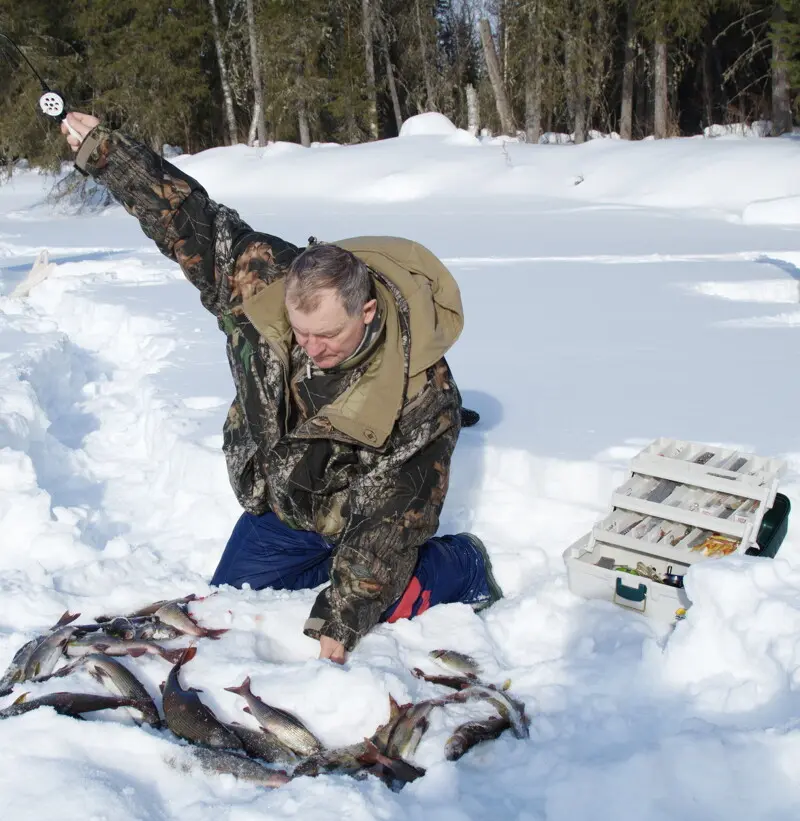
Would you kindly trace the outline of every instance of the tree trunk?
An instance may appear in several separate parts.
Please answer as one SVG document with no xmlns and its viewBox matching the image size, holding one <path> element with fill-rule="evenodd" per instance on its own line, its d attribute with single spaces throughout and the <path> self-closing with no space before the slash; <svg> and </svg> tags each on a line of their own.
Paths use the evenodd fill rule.
<svg viewBox="0 0 800 821">
<path fill-rule="evenodd" d="M 267 143 L 266 132 L 266 125 L 264 115 L 264 105 L 260 63 L 255 22 L 254 0 L 246 0 L 250 51 L 254 93 L 254 116 L 259 145 L 264 147 Z"/>
<path fill-rule="evenodd" d="M 542 107 L 542 79 L 543 73 L 541 20 L 539 3 L 537 2 L 530 11 L 528 19 L 529 26 L 528 37 L 533 39 L 533 45 L 528 45 L 525 82 L 525 122 L 526 140 L 530 143 L 537 143 L 541 135 Z"/>
<path fill-rule="evenodd" d="M 422 23 L 420 7 L 420 0 L 416 0 L 415 4 L 416 14 L 416 18 L 423 72 L 424 81 L 426 89 L 427 100 L 426 102 L 427 110 L 434 111 L 436 110 L 431 69 L 427 57 L 427 48 Z"/>
<path fill-rule="evenodd" d="M 541 125 L 541 91 L 537 89 L 534 83 L 528 78 L 525 91 L 525 121 L 526 141 L 530 143 L 538 143 L 540 137 L 542 132 Z"/>
<path fill-rule="evenodd" d="M 248 145 L 252 146 L 256 143 L 258 128 L 258 122 L 261 115 L 260 108 L 257 104 L 253 109 L 250 126 L 248 132 Z"/>
<path fill-rule="evenodd" d="M 373 28 L 371 0 L 362 0 L 362 32 L 364 40 L 367 84 L 367 95 L 370 136 L 375 141 L 378 137 L 376 78 L 373 48 Z"/>
<path fill-rule="evenodd" d="M 402 127 L 403 121 L 394 73 L 387 41 L 384 33 L 382 40 L 382 48 L 384 59 L 387 78 L 393 109 L 398 135 Z"/>
<path fill-rule="evenodd" d="M 668 55 L 665 35 L 662 30 L 657 37 L 655 43 L 654 88 L 654 135 L 656 139 L 665 139 L 668 135 Z"/>
<path fill-rule="evenodd" d="M 233 100 L 228 73 L 223 50 L 218 17 L 215 0 L 208 0 L 211 12 L 213 33 L 220 75 L 229 140 L 231 145 L 235 145 L 238 141 L 238 137 L 234 111 Z"/>
<path fill-rule="evenodd" d="M 634 82 L 634 104 L 635 114 L 634 121 L 637 126 L 636 135 L 644 137 L 650 132 L 649 98 L 648 100 L 649 86 L 644 80 L 639 82 Z M 640 44 L 637 48 L 637 54 L 635 63 L 636 67 L 635 74 L 638 78 L 643 78 L 645 74 L 645 60 L 646 56 L 644 50 Z"/>
<path fill-rule="evenodd" d="M 468 132 L 474 136 L 478 136 L 480 128 L 479 100 L 477 92 L 472 84 L 467 84 L 466 89 L 466 95 L 468 119 Z"/>
<path fill-rule="evenodd" d="M 622 88 L 622 98 L 620 122 L 620 138 L 628 140 L 632 139 L 633 108 L 634 96 L 634 80 L 636 60 L 636 29 L 635 25 L 636 5 L 636 0 L 628 0 Z"/>
<path fill-rule="evenodd" d="M 509 135 L 514 135 L 515 127 L 510 107 L 502 81 L 502 75 L 491 31 L 489 20 L 484 18 L 480 20 L 479 29 L 486 63 L 495 98 L 497 109 L 503 132 Z"/>
<path fill-rule="evenodd" d="M 778 1 L 774 8 L 772 17 L 773 33 L 772 76 L 772 136 L 778 136 L 792 131 L 792 116 L 790 86 L 788 72 L 788 64 L 791 59 L 791 52 L 787 38 L 781 27 L 786 21 L 786 12 Z"/>
<path fill-rule="evenodd" d="M 305 101 L 301 98 L 298 102 L 298 122 L 301 144 L 305 147 L 310 147 L 311 143 L 309 123 Z"/>
<path fill-rule="evenodd" d="M 712 62 L 713 38 L 710 28 L 707 26 L 704 40 L 702 66 L 703 105 L 705 122 L 704 127 L 708 127 L 713 125 L 714 113 L 714 92 L 712 74 L 713 69 Z"/>
<path fill-rule="evenodd" d="M 565 48 L 566 67 L 569 86 L 567 91 L 569 112 L 573 123 L 573 143 L 582 144 L 586 139 L 586 107 L 587 99 L 585 83 L 584 56 L 583 52 L 584 44 L 578 41 L 577 32 L 566 32 Z"/>
</svg>

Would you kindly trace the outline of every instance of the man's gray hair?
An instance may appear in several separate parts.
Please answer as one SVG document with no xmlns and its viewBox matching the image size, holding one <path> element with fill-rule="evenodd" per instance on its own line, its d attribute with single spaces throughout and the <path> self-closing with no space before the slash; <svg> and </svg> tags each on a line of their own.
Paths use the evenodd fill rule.
<svg viewBox="0 0 800 821">
<path fill-rule="evenodd" d="M 338 294 L 348 315 L 356 316 L 372 296 L 372 283 L 368 267 L 357 257 L 348 251 L 337 246 L 321 243 L 311 245 L 292 261 L 285 278 L 286 301 L 303 313 L 313 312 L 319 306 L 322 291 L 332 289 Z"/>
</svg>

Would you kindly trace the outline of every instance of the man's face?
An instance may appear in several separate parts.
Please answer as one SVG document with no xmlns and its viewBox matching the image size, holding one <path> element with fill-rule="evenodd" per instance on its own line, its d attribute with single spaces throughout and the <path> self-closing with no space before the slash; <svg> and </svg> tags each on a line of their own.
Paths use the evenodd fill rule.
<svg viewBox="0 0 800 821">
<path fill-rule="evenodd" d="M 301 312 L 287 299 L 286 310 L 296 341 L 307 353 L 316 366 L 325 369 L 334 367 L 349 357 L 357 348 L 363 339 L 365 328 L 374 318 L 376 309 L 376 300 L 372 299 L 365 304 L 361 312 L 353 316 L 349 316 L 337 292 L 331 289 L 326 289 L 320 292 L 320 300 L 316 309 L 308 313 Z"/>
</svg>

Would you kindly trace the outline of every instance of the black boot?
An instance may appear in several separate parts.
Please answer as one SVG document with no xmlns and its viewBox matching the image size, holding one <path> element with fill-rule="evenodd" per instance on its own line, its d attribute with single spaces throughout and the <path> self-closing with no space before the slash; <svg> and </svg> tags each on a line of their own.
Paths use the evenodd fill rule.
<svg viewBox="0 0 800 821">
<path fill-rule="evenodd" d="M 480 417 L 479 412 L 463 407 L 461 409 L 461 427 L 471 427 L 478 423 Z"/>
</svg>

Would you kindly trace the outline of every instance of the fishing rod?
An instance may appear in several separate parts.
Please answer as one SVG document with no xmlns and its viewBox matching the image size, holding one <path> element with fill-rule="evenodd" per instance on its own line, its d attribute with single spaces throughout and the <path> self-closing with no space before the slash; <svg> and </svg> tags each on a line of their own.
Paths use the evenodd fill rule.
<svg viewBox="0 0 800 821">
<path fill-rule="evenodd" d="M 34 67 L 27 57 L 13 40 L 5 34 L 0 33 L 0 38 L 8 42 L 22 58 L 31 70 L 41 85 L 43 93 L 39 97 L 39 106 L 43 114 L 59 122 L 65 122 L 70 133 L 79 140 L 83 139 L 66 120 L 67 110 L 66 102 L 63 96 L 50 88 Z"/>
</svg>

